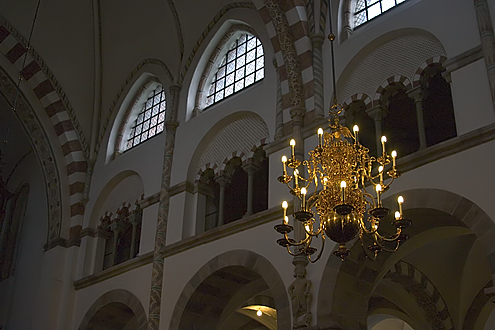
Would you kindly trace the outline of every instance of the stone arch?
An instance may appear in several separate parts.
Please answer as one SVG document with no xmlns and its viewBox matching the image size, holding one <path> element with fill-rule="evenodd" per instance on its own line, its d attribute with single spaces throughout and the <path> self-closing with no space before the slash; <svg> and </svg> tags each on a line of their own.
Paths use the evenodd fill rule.
<svg viewBox="0 0 495 330">
<path fill-rule="evenodd" d="M 69 227 L 72 223 L 71 236 L 78 236 L 84 211 L 84 206 L 82 202 L 86 176 L 88 149 L 82 130 L 65 93 L 53 74 L 37 52 L 31 47 L 27 49 L 27 42 L 15 28 L 2 18 L 0 18 L 0 53 L 2 57 L 2 62 L 12 66 L 28 84 L 22 83 L 20 88 L 30 88 L 51 122 L 58 142 L 50 141 L 44 132 L 48 128 L 43 126 L 36 118 L 35 110 L 30 107 L 22 94 L 14 92 L 17 88 L 8 76 L 2 73 L 2 92 L 8 100 L 12 100 L 15 95 L 22 98 L 24 105 L 18 103 L 16 107 L 25 107 L 20 111 L 26 113 L 21 120 L 25 126 L 33 129 L 26 129 L 32 141 L 43 144 L 35 147 L 46 177 L 47 187 L 47 196 L 50 196 L 49 206 L 50 214 L 49 235 L 47 247 L 66 243 L 60 236 L 69 236 Z M 68 200 L 70 213 L 70 221 L 63 225 L 62 200 Z M 56 164 L 54 155 L 51 151 L 51 147 L 60 148 L 64 158 L 61 164 Z M 62 189 L 60 182 L 67 182 L 69 189 Z M 63 190 L 67 190 L 69 195 L 65 199 L 61 195 Z M 26 57 L 25 64 L 20 72 L 16 68 L 21 66 Z M 71 242 L 77 242 L 76 237 L 72 237 Z M 62 173 L 66 174 L 62 181 L 60 180 Z M 42 130 L 38 133 L 33 133 L 32 130 Z M 33 126 L 27 125 L 29 120 Z M 48 161 L 48 165 L 46 167 L 44 161 Z M 65 165 L 65 169 L 60 168 Z"/>
<path fill-rule="evenodd" d="M 377 89 L 375 94 L 373 98 L 373 106 L 379 106 L 381 103 L 382 98 L 384 97 L 386 93 L 388 88 L 391 86 L 397 85 L 401 86 L 407 91 L 411 89 L 412 85 L 410 81 L 407 77 L 400 75 L 395 75 L 391 77 L 390 77 L 381 83 L 381 84 Z"/>
<path fill-rule="evenodd" d="M 431 57 L 423 62 L 418 68 L 413 77 L 412 82 L 413 87 L 419 87 L 421 84 L 420 80 L 423 73 L 427 67 L 433 64 L 439 64 L 443 65 L 443 63 L 447 60 L 446 56 L 442 55 L 438 55 L 438 56 Z"/>
<path fill-rule="evenodd" d="M 241 267 L 260 277 L 267 287 L 277 312 L 278 329 L 290 329 L 291 325 L 290 321 L 291 317 L 289 303 L 289 299 L 283 281 L 274 266 L 264 257 L 253 252 L 244 250 L 233 250 L 224 253 L 213 258 L 200 268 L 186 285 L 177 301 L 174 309 L 169 327 L 170 330 L 175 330 L 179 329 L 181 320 L 185 313 L 189 301 L 196 291 L 205 280 L 216 272 L 231 267 Z"/>
<path fill-rule="evenodd" d="M 78 330 L 89 330 L 88 326 L 90 325 L 93 318 L 101 309 L 110 304 L 115 303 L 121 304 L 127 307 L 134 315 L 139 330 L 145 330 L 147 326 L 147 316 L 141 301 L 132 293 L 124 289 L 115 289 L 105 293 L 101 296 L 93 303 L 84 316 L 79 326 Z"/>
<path fill-rule="evenodd" d="M 342 106 L 344 109 L 346 108 L 352 103 L 356 101 L 361 101 L 365 104 L 366 108 L 366 110 L 371 109 L 372 105 L 372 101 L 370 97 L 366 94 L 362 93 L 356 93 L 348 98 L 345 102 L 343 102 Z"/>
<path fill-rule="evenodd" d="M 403 250 L 399 249 L 396 253 L 385 256 L 382 260 L 371 261 L 367 264 L 362 256 L 357 256 L 354 261 L 347 260 L 343 263 L 335 257 L 329 257 L 322 276 L 318 298 L 317 320 L 319 325 L 323 326 L 339 324 L 345 324 L 346 328 L 353 329 L 366 324 L 366 313 L 369 299 L 376 285 L 402 257 L 411 252 L 403 246 Z M 451 231 L 443 235 L 459 235 L 474 234 L 476 238 L 484 247 L 487 261 L 495 260 L 495 242 L 489 238 L 495 231 L 495 225 L 488 215 L 478 206 L 468 199 L 448 191 L 437 189 L 420 189 L 408 190 L 401 193 L 408 205 L 403 207 L 406 213 L 418 209 L 428 209 L 433 210 L 439 214 L 444 214 L 451 219 L 456 219 L 458 227 L 453 226 Z M 394 204 L 399 193 L 384 199 L 384 204 Z M 360 255 L 361 248 L 358 242 L 352 248 L 353 253 Z M 489 265 L 492 279 L 495 279 L 495 265 L 491 261 Z M 345 297 L 342 295 L 344 291 L 353 293 Z M 354 308 L 344 308 L 350 304 Z M 489 288 L 484 291 L 490 291 L 494 288 Z M 341 310 L 347 310 L 342 315 Z"/>
</svg>

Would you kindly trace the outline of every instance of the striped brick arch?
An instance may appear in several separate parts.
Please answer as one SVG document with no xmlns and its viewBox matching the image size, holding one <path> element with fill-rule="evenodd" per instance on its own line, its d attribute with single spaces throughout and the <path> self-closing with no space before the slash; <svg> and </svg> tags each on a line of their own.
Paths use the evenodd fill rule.
<svg viewBox="0 0 495 330">
<path fill-rule="evenodd" d="M 420 85 L 420 79 L 425 69 L 429 66 L 433 64 L 443 64 L 447 59 L 445 56 L 441 55 L 437 56 L 435 56 L 428 59 L 422 63 L 420 67 L 416 70 L 415 74 L 414 74 L 412 83 L 413 87 L 419 87 Z"/>
<path fill-rule="evenodd" d="M 385 93 L 387 89 L 387 87 L 395 84 L 399 84 L 403 86 L 404 86 L 405 90 L 409 90 L 412 88 L 412 84 L 409 78 L 406 77 L 401 75 L 395 75 L 391 77 L 382 82 L 380 86 L 378 88 L 373 98 L 373 107 L 381 105 L 380 104 L 380 100 Z"/>
<path fill-rule="evenodd" d="M 348 328 L 366 327 L 368 304 L 375 286 L 386 276 L 403 281 L 399 277 L 413 274 L 417 278 L 421 278 L 420 274 L 415 271 L 403 270 L 400 260 L 404 253 L 411 253 L 400 249 L 392 254 L 386 254 L 372 262 L 365 262 L 359 241 L 351 248 L 352 252 L 344 263 L 333 256 L 329 257 L 321 278 L 320 289 L 318 293 L 318 309 L 317 314 L 318 324 L 324 327 L 346 324 Z M 438 215 L 444 214 L 446 219 L 443 226 L 448 225 L 452 228 L 459 228 L 459 231 L 473 233 L 484 246 L 487 259 L 490 263 L 492 279 L 495 279 L 495 241 L 490 237 L 495 229 L 495 224 L 481 208 L 469 200 L 452 192 L 438 189 L 413 189 L 400 193 L 408 203 L 404 208 L 404 213 L 417 212 L 424 214 L 430 209 L 439 222 Z M 414 233 L 415 228 L 411 226 L 408 230 L 412 243 L 414 236 L 427 229 L 423 228 Z M 399 194 L 384 199 L 384 204 L 392 206 Z M 435 298 L 435 303 L 440 313 L 442 309 L 442 303 Z M 448 318 L 441 318 L 446 327 L 449 323 Z M 434 297 L 435 291 L 431 287 L 430 298 Z M 431 229 L 435 229 L 433 221 Z M 493 291 L 493 287 L 485 290 Z M 350 304 L 354 308 L 347 308 Z M 346 294 L 352 291 L 352 295 Z"/>
<path fill-rule="evenodd" d="M 366 107 L 366 111 L 367 110 L 372 108 L 372 102 L 371 98 L 367 95 L 362 93 L 357 93 L 348 98 L 342 105 L 343 108 L 346 109 L 354 102 L 358 101 L 362 101 Z"/>
<path fill-rule="evenodd" d="M 86 159 L 88 150 L 78 121 L 65 94 L 55 78 L 38 54 L 31 47 L 26 56 L 26 40 L 7 22 L 0 20 L 0 52 L 17 70 L 21 70 L 22 77 L 32 89 L 52 124 L 58 139 L 59 146 L 53 146 L 53 140 L 50 144 L 54 147 L 61 147 L 64 156 L 66 169 L 68 175 L 71 223 L 71 233 L 77 234 L 82 222 L 84 207 L 81 201 L 83 194 L 86 175 L 87 163 Z M 54 229 L 51 223 L 49 239 L 53 240 L 60 236 L 61 224 L 56 225 Z M 26 58 L 25 65 L 23 66 L 25 56 Z"/>
</svg>

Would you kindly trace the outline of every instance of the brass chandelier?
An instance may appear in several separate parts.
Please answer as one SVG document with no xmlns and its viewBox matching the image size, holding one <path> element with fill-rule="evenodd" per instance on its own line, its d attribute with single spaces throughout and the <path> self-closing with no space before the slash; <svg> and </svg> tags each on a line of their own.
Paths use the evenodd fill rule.
<svg viewBox="0 0 495 330">
<path fill-rule="evenodd" d="M 389 235 L 379 233 L 380 222 L 392 212 L 382 204 L 382 194 L 387 191 L 394 180 L 400 176 L 396 166 L 397 151 L 393 150 L 389 155 L 386 150 L 386 136 L 381 137 L 382 154 L 376 157 L 369 156 L 369 149 L 359 143 L 359 128 L 355 124 L 352 134 L 347 127 L 341 125 L 339 116 L 343 109 L 337 101 L 333 42 L 336 38 L 331 31 L 332 24 L 330 20 L 330 46 L 332 58 L 333 93 L 333 105 L 330 110 L 329 131 L 324 132 L 322 128 L 318 129 L 318 144 L 309 154 L 309 159 L 301 161 L 295 157 L 295 139 L 290 140 L 291 157 L 282 156 L 283 174 L 277 179 L 289 188 L 290 193 L 300 201 L 300 208 L 294 203 L 293 221 L 302 223 L 304 233 L 297 234 L 295 239 L 288 236 L 294 230 L 287 215 L 288 205 L 287 201 L 282 202 L 283 214 L 282 223 L 275 226 L 275 230 L 284 236 L 276 242 L 287 249 L 288 253 L 294 256 L 304 255 L 313 263 L 322 256 L 326 236 L 340 245 L 334 254 L 344 260 L 350 252 L 346 247 L 347 243 L 358 237 L 366 257 L 374 260 L 380 251 L 395 252 L 408 237 L 402 230 L 410 225 L 411 221 L 403 218 L 402 206 L 404 199 L 400 195 L 398 199 L 398 209 L 395 213 L 393 224 L 395 228 Z M 312 259 L 317 250 L 312 244 L 313 239 L 321 236 L 321 248 L 316 258 Z M 292 173 L 288 173 L 287 166 Z"/>
<path fill-rule="evenodd" d="M 318 144 L 309 154 L 309 159 L 302 162 L 295 157 L 295 139 L 290 140 L 292 151 L 291 158 L 282 157 L 283 173 L 277 180 L 287 185 L 290 192 L 300 200 L 301 208 L 293 214 L 294 220 L 303 223 L 305 237 L 297 241 L 288 235 L 294 230 L 287 216 L 288 203 L 284 200 L 282 207 L 284 211 L 283 222 L 274 227 L 284 237 L 276 241 L 292 255 L 306 255 L 310 261 L 314 262 L 320 258 L 324 247 L 325 236 L 340 244 L 334 254 L 343 260 L 350 253 L 345 244 L 358 237 L 367 256 L 374 260 L 380 251 L 394 252 L 408 236 L 401 231 L 410 225 L 411 221 L 403 218 L 402 207 L 404 199 L 400 195 L 398 199 L 398 209 L 395 213 L 395 233 L 388 236 L 383 235 L 378 232 L 380 221 L 392 211 L 383 206 L 381 196 L 400 175 L 396 167 L 397 151 L 392 151 L 390 155 L 386 152 L 386 136 L 381 137 L 382 155 L 376 158 L 369 155 L 369 150 L 360 143 L 358 137 L 359 128 L 355 124 L 352 134 L 348 128 L 340 125 L 338 117 L 343 108 L 336 103 L 330 111 L 334 122 L 329 124 L 330 132 L 324 132 L 322 128 L 318 129 Z M 311 245 L 312 240 L 321 235 L 322 247 L 315 260 L 310 257 L 318 250 Z M 365 248 L 365 236 L 369 236 L 371 243 Z M 288 172 L 287 167 L 293 171 L 291 176 Z M 311 186 L 313 193 L 309 192 Z"/>
</svg>

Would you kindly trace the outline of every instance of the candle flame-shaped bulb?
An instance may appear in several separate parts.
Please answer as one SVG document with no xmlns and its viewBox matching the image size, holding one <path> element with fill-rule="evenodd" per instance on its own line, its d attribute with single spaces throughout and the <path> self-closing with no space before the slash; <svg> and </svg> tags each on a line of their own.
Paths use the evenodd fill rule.
<svg viewBox="0 0 495 330">
<path fill-rule="evenodd" d="M 378 171 L 380 173 L 384 172 L 383 171 L 383 166 L 379 166 Z"/>
<path fill-rule="evenodd" d="M 354 125 L 353 128 L 353 132 L 356 132 L 354 133 L 359 132 L 359 128 L 358 125 Z"/>
<path fill-rule="evenodd" d="M 257 314 L 258 317 L 262 316 L 262 311 L 260 310 L 258 310 L 256 314 Z"/>
<path fill-rule="evenodd" d="M 319 128 L 317 132 L 319 136 L 322 135 L 323 135 L 323 129 L 321 128 Z"/>
<path fill-rule="evenodd" d="M 284 224 L 287 225 L 289 220 L 288 216 L 284 216 Z"/>
<path fill-rule="evenodd" d="M 397 157 L 397 153 L 396 150 L 394 150 L 391 152 L 391 156 L 394 158 Z"/>
<path fill-rule="evenodd" d="M 284 156 L 282 156 L 281 160 L 283 163 L 287 162 L 287 158 L 284 154 Z"/>
<path fill-rule="evenodd" d="M 381 138 L 381 142 L 383 143 L 387 142 L 387 140 L 386 136 L 382 136 Z"/>
<path fill-rule="evenodd" d="M 341 186 L 340 184 L 341 188 L 346 188 L 346 182 L 345 181 L 341 181 Z"/>
<path fill-rule="evenodd" d="M 282 207 L 285 211 L 288 207 L 288 202 L 287 201 L 283 201 L 282 203 Z"/>
<path fill-rule="evenodd" d="M 401 204 L 404 202 L 403 196 L 399 196 L 398 199 L 398 203 Z"/>
<path fill-rule="evenodd" d="M 396 211 L 395 214 L 395 218 L 396 220 L 400 220 L 401 219 L 401 215 L 399 211 Z"/>
<path fill-rule="evenodd" d="M 307 190 L 304 186 L 302 189 L 301 187 L 301 194 L 306 195 L 307 194 Z"/>
<path fill-rule="evenodd" d="M 297 145 L 296 144 L 296 143 L 295 139 L 291 139 L 290 141 L 290 145 L 293 146 Z"/>
<path fill-rule="evenodd" d="M 382 190 L 381 184 L 377 184 L 375 188 L 377 192 L 381 192 Z"/>
</svg>

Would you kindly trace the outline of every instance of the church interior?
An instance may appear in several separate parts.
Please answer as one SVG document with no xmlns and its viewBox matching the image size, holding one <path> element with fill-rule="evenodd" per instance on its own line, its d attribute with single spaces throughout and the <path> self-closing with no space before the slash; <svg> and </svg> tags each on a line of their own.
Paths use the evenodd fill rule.
<svg viewBox="0 0 495 330">
<path fill-rule="evenodd" d="M 187 0 L 99 1 L 7 0 L 0 2 L 0 330 L 160 330 L 291 330 L 495 330 L 495 197 L 488 188 L 495 186 L 495 0 Z"/>
</svg>

